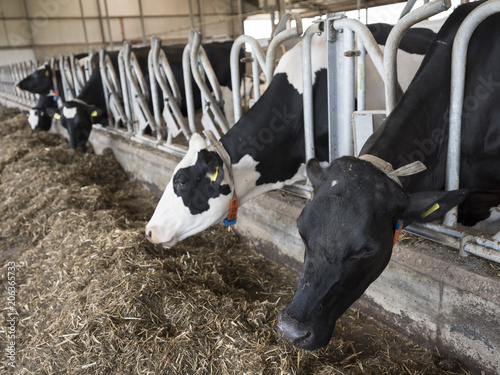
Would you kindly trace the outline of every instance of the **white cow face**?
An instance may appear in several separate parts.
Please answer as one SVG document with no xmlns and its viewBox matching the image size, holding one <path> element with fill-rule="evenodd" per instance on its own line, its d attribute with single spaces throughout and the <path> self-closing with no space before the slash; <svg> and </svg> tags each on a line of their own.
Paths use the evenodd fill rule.
<svg viewBox="0 0 500 375">
<path fill-rule="evenodd" d="M 228 213 L 233 187 L 221 158 L 216 152 L 208 151 L 204 139 L 198 134 L 194 134 L 189 143 L 188 153 L 175 169 L 172 178 L 169 182 L 151 219 L 146 227 L 146 236 L 152 243 L 172 246 L 183 239 L 197 233 L 222 220 Z"/>
</svg>

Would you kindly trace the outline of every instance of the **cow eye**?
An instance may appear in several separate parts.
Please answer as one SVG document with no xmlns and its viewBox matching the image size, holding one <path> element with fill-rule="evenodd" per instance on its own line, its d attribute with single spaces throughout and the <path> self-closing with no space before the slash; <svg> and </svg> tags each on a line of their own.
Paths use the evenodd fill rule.
<svg viewBox="0 0 500 375">
<path fill-rule="evenodd" d="M 360 256 L 369 256 L 375 253 L 375 249 L 373 247 L 369 246 L 364 246 L 366 247 L 363 247 L 360 254 L 362 255 Z"/>
</svg>

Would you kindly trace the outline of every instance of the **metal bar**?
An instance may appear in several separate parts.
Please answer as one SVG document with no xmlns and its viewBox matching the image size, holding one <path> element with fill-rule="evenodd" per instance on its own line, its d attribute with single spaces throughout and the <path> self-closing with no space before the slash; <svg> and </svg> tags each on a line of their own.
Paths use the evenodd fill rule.
<svg viewBox="0 0 500 375">
<path fill-rule="evenodd" d="M 107 0 L 103 0 L 104 2 L 105 12 L 107 25 L 108 29 L 109 37 L 109 46 L 110 50 L 113 50 L 113 42 L 111 28 L 110 23 L 110 19 L 109 15 L 108 10 Z"/>
<path fill-rule="evenodd" d="M 124 59 L 125 59 L 124 52 L 123 48 L 118 55 L 118 65 L 120 73 L 120 80 L 121 86 L 122 96 L 126 118 L 126 126 L 128 132 L 134 132 L 133 125 L 133 111 L 131 106 L 132 100 L 130 87 L 128 82 L 126 73 Z"/>
<path fill-rule="evenodd" d="M 160 140 L 166 135 L 165 126 L 164 122 L 161 116 L 159 98 L 158 86 L 156 80 L 153 64 L 154 55 L 153 46 L 154 44 L 158 50 L 159 48 L 157 41 L 152 38 L 151 41 L 151 48 L 148 54 L 148 72 L 150 84 L 151 99 L 153 110 L 154 119 L 157 126 L 157 139 Z M 166 105 L 169 103 L 165 103 L 165 107 Z"/>
<path fill-rule="evenodd" d="M 341 19 L 335 19 L 332 26 L 334 30 L 339 30 L 348 29 L 353 31 L 366 50 L 379 74 L 383 81 L 385 82 L 385 72 L 383 60 L 383 54 L 375 39 L 369 30 L 366 25 L 355 19 L 339 18 Z"/>
<path fill-rule="evenodd" d="M 303 102 L 304 124 L 305 150 L 305 154 L 306 162 L 315 156 L 314 129 L 313 91 L 312 88 L 313 84 L 312 80 L 311 45 L 313 36 L 321 34 L 323 29 L 323 23 L 315 23 L 306 30 L 302 39 L 302 69 L 303 91 Z"/>
<path fill-rule="evenodd" d="M 435 0 L 411 12 L 398 21 L 389 34 L 384 51 L 384 66 L 386 74 L 385 97 L 386 95 L 386 114 L 388 115 L 393 110 L 397 103 L 398 82 L 397 77 L 397 53 L 400 42 L 405 32 L 413 25 L 429 17 L 448 9 L 451 5 L 451 0 Z"/>
<path fill-rule="evenodd" d="M 79 0 L 79 4 L 81 17 L 81 21 L 82 23 L 84 36 L 85 40 L 86 47 L 87 51 L 89 47 L 88 38 L 86 26 L 84 14 L 83 9 L 82 0 Z"/>
<path fill-rule="evenodd" d="M 240 75 L 239 68 L 239 53 L 241 46 L 245 43 L 250 43 L 252 50 L 252 56 L 254 60 L 258 62 L 258 64 L 264 73 L 268 83 L 271 80 L 266 69 L 266 58 L 259 43 L 258 43 L 256 39 L 246 35 L 240 35 L 233 43 L 230 56 L 231 81 L 233 89 L 232 92 L 233 96 L 233 100 L 235 123 L 240 119 L 242 114 L 241 105 L 241 95 L 239 90 L 235 90 L 234 88 L 239 87 L 239 79 Z M 258 70 L 256 71 L 252 70 L 252 76 L 258 75 Z"/>
<path fill-rule="evenodd" d="M 460 255 L 466 256 L 470 253 L 487 259 L 495 262 L 500 263 L 500 240 L 495 237 L 489 238 L 489 236 L 473 235 L 464 233 L 457 229 L 449 227 L 445 227 L 432 223 L 413 223 L 404 229 L 411 233 L 454 248 L 460 251 Z"/>
<path fill-rule="evenodd" d="M 482 21 L 492 14 L 500 12 L 500 0 L 491 0 L 482 4 L 472 11 L 466 18 L 458 30 L 454 42 L 452 52 L 451 79 L 450 108 L 449 135 L 448 141 L 447 164 L 445 186 L 445 190 L 455 190 L 459 188 L 460 165 L 460 152 L 461 122 L 464 94 L 466 62 L 468 45 L 473 32 Z M 456 225 L 457 215 L 457 207 L 446 213 L 443 223 L 448 226 L 452 226 Z"/>
<path fill-rule="evenodd" d="M 214 115 L 216 120 L 224 133 L 226 133 L 229 129 L 229 125 L 226 118 L 222 113 L 215 99 L 211 94 L 206 84 L 203 80 L 198 69 L 198 58 L 200 49 L 201 41 L 201 34 L 195 31 L 196 30 L 191 30 L 190 35 L 191 44 L 190 61 L 192 75 L 200 90 L 204 99 L 209 103 L 211 111 Z"/>
<path fill-rule="evenodd" d="M 366 81 L 365 77 L 366 71 L 366 50 L 362 43 L 359 39 L 359 37 L 357 37 L 358 40 L 356 49 L 360 51 L 360 54 L 357 59 L 357 106 L 356 111 L 364 111 L 366 107 Z"/>
<path fill-rule="evenodd" d="M 103 46 L 104 45 L 106 41 L 105 40 L 104 26 L 103 25 L 102 16 L 100 6 L 100 0 L 96 0 L 96 4 L 97 8 L 99 23 L 100 27 L 100 31 L 102 42 Z"/>
<path fill-rule="evenodd" d="M 190 26 L 191 29 L 194 29 L 195 27 L 194 22 L 193 11 L 192 4 L 192 0 L 188 0 L 189 8 Z"/>
<path fill-rule="evenodd" d="M 195 110 L 193 98 L 193 92 L 191 74 L 190 55 L 191 47 L 191 43 L 188 43 L 183 51 L 183 58 L 182 62 L 183 72 L 183 76 L 185 88 L 185 94 L 187 111 L 189 127 L 191 132 L 193 133 L 196 131 L 195 124 Z"/>
<path fill-rule="evenodd" d="M 403 18 L 405 15 L 409 13 L 415 4 L 417 0 L 408 0 L 399 17 L 399 19 Z"/>
<path fill-rule="evenodd" d="M 191 136 L 191 132 L 186 123 L 178 105 L 182 99 L 180 95 L 180 91 L 173 75 L 172 69 L 164 52 L 161 48 L 161 40 L 155 37 L 152 39 L 153 49 L 153 57 L 152 62 L 154 75 L 163 93 L 165 109 L 163 110 L 171 110 L 176 121 L 183 133 L 185 137 L 189 140 Z M 169 141 L 171 137 L 171 130 L 168 133 Z M 177 90 L 178 97 L 176 97 L 175 90 Z M 176 136 L 177 134 L 172 135 Z"/>
<path fill-rule="evenodd" d="M 142 41 L 142 43 L 145 47 L 146 45 L 146 37 L 144 20 L 143 13 L 142 5 L 142 1 L 140 0 L 138 0 L 139 10 L 140 19 L 141 23 Z"/>
<path fill-rule="evenodd" d="M 280 33 L 273 38 L 270 43 L 267 50 L 266 59 L 266 69 L 265 71 L 266 77 L 273 77 L 273 73 L 275 68 L 275 64 L 276 56 L 278 51 L 278 47 L 283 43 L 292 39 L 297 38 L 298 41 L 301 35 L 298 33 L 298 29 L 294 28 L 295 29 L 288 29 Z M 267 82 L 270 83 L 270 80 Z"/>
<path fill-rule="evenodd" d="M 106 115 L 110 121 L 112 117 L 109 100 L 109 94 L 111 87 L 111 85 L 108 79 L 108 75 L 106 73 L 106 53 L 104 48 L 100 48 L 99 53 L 99 67 L 100 71 L 103 90 L 104 94 L 106 109 Z"/>
</svg>

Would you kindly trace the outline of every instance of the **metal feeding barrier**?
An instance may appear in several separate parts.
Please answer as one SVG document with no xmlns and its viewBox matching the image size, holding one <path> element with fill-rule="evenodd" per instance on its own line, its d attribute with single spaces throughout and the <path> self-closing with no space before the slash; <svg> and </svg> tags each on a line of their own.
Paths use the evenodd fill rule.
<svg viewBox="0 0 500 375">
<path fill-rule="evenodd" d="M 459 189 L 460 156 L 462 109 L 463 109 L 465 80 L 467 50 L 470 39 L 475 29 L 489 16 L 500 11 L 500 0 L 490 0 L 480 5 L 469 14 L 460 27 L 455 38 L 452 51 L 451 82 L 450 115 L 446 174 L 446 190 L 454 190 Z M 464 227 L 460 227 L 457 223 L 457 207 L 446 213 L 442 224 L 431 223 L 427 224 L 412 225 L 408 230 L 413 233 L 457 249 L 463 257 L 472 254 L 500 263 L 500 231 L 492 235 L 472 233 Z"/>
<path fill-rule="evenodd" d="M 347 18 L 342 14 L 329 14 L 303 31 L 300 17 L 292 13 L 285 14 L 279 24 L 266 52 L 254 38 L 243 34 L 234 41 L 230 58 L 232 87 L 240 88 L 239 51 L 246 42 L 251 46 L 251 54 L 243 61 L 252 63 L 253 101 L 260 99 L 261 73 L 265 78 L 265 86 L 271 82 L 274 71 L 277 53 L 283 43 L 291 44 L 302 41 L 302 64 L 305 149 L 306 159 L 314 158 L 314 131 L 311 47 L 313 36 L 322 33 L 328 58 L 328 97 L 329 153 L 331 160 L 346 155 L 358 155 L 362 145 L 373 131 L 373 116 L 386 115 L 394 108 L 399 90 L 396 61 L 398 46 L 405 31 L 414 24 L 450 7 L 449 0 L 432 1 L 410 12 L 412 0 L 387 38 L 384 55 L 366 26 L 357 20 Z M 201 126 L 212 131 L 219 137 L 229 130 L 233 123 L 223 113 L 224 101 L 220 86 L 201 44 L 201 35 L 193 29 L 182 55 L 187 119 L 181 113 L 182 93 L 163 48 L 159 38 L 153 37 L 148 57 L 147 81 L 130 44 L 125 42 L 118 56 L 118 73 L 104 50 L 99 51 L 100 68 L 111 126 L 105 130 L 178 156 L 185 155 L 187 147 L 174 142 L 179 136 L 187 141 L 200 125 L 196 123 L 191 75 L 201 92 L 203 112 Z M 471 12 L 458 31 L 453 48 L 450 123 L 450 135 L 446 184 L 446 190 L 457 189 L 460 157 L 460 133 L 465 67 L 464 61 L 470 36 L 477 25 L 489 15 L 500 11 L 500 0 L 490 0 Z M 474 254 L 500 263 L 500 231 L 493 236 L 469 231 L 457 225 L 456 210 L 452 210 L 444 219 L 444 223 L 414 224 L 406 228 L 410 232 L 458 249 L 461 255 Z M 21 106 L 33 106 L 37 100 L 34 95 L 16 91 L 13 84 L 34 70 L 35 65 L 18 63 L 0 67 L 0 97 Z M 367 110 L 365 103 L 365 78 L 366 54 L 370 57 L 378 73 L 385 83 L 386 108 Z M 60 67 L 68 95 L 81 91 L 84 75 L 87 80 L 93 70 L 90 64 L 83 73 L 72 55 L 68 59 L 51 60 L 53 72 Z M 232 93 L 235 123 L 243 116 L 243 105 L 248 108 L 253 103 L 243 103 L 240 90 L 234 89 Z M 306 184 L 287 187 L 287 191 L 311 198 L 312 192 L 310 186 Z M 291 21 L 295 21 L 295 26 L 291 27 Z"/>
</svg>

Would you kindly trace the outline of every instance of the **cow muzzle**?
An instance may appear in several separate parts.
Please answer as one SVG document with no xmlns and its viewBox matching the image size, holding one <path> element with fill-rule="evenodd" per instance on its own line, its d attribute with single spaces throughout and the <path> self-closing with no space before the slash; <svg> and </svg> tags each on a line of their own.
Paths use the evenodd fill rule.
<svg viewBox="0 0 500 375">
<path fill-rule="evenodd" d="M 145 233 L 147 240 L 153 244 L 159 244 L 163 246 L 168 248 L 176 244 L 177 242 L 175 238 L 173 238 L 170 240 L 165 242 L 161 242 L 161 240 L 156 236 L 156 232 L 153 228 L 147 227 L 146 228 Z"/>
<path fill-rule="evenodd" d="M 333 323 L 333 328 L 327 327 L 323 324 L 316 325 L 322 329 L 316 330 L 313 322 L 309 323 L 300 322 L 288 313 L 286 308 L 280 312 L 277 320 L 276 327 L 278 334 L 284 341 L 288 342 L 297 348 L 310 351 L 322 348 L 328 344 L 331 338 L 335 323 Z"/>
</svg>

